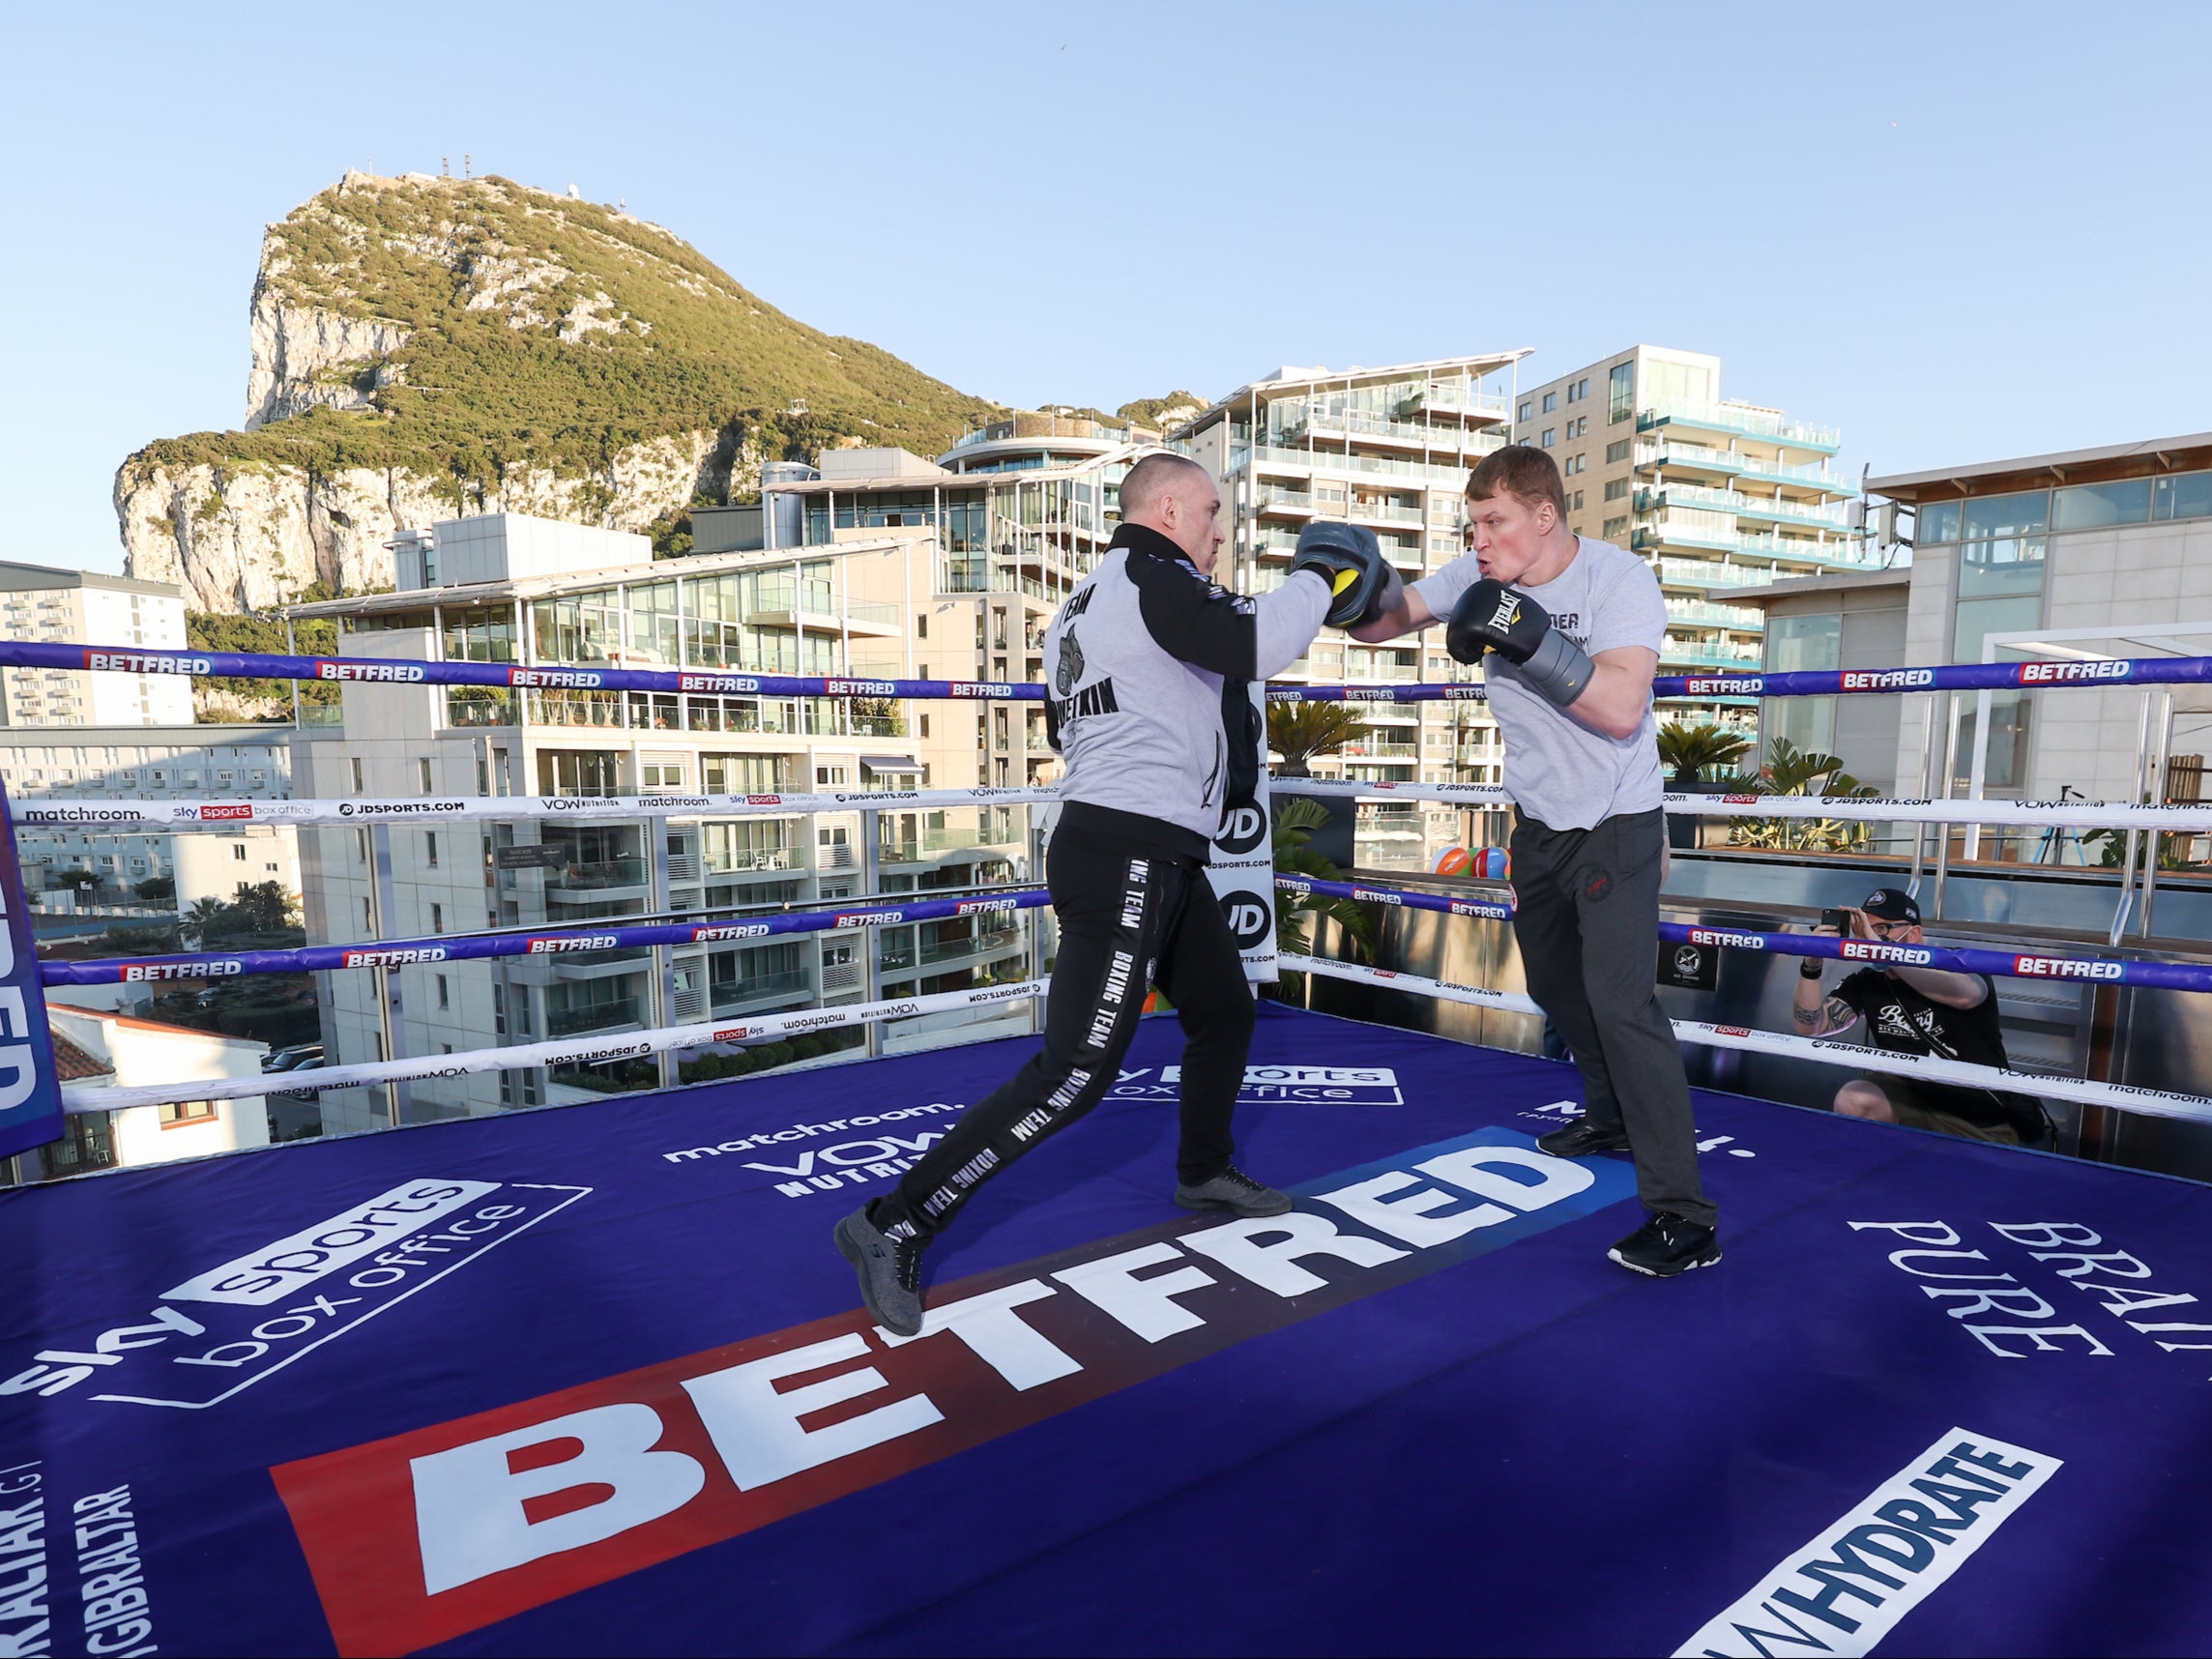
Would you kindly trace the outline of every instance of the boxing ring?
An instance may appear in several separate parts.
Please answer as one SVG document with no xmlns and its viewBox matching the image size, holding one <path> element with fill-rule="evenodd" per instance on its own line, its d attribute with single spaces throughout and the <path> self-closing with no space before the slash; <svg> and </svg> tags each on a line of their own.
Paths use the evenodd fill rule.
<svg viewBox="0 0 2212 1659">
<path fill-rule="evenodd" d="M 1723 1211 L 1723 1270 L 1652 1284 L 1603 1259 L 1641 1217 L 1625 1158 L 1547 1159 L 1533 1140 L 1580 1110 L 1573 1066 L 1266 1004 L 1238 1108 L 1239 1162 L 1298 1198 L 1289 1219 L 1232 1222 L 1169 1206 L 1179 1033 L 1171 1016 L 1145 1020 L 1117 1085 L 1088 1120 L 986 1185 L 931 1258 L 931 1324 L 903 1341 L 869 1324 L 828 1232 L 1026 1056 L 1024 1037 L 289 1146 L 0 1193 L 13 1306 L 0 1375 L 0 1646 L 31 1652 L 2201 1652 L 2212 1640 L 2198 1457 L 2212 1431 L 2212 1192 L 2195 1183 L 1697 1091 L 1704 1179 Z M 410 948 L 482 957 L 700 922 L 46 967 L 48 982 L 377 966 Z M 609 1046 L 591 1038 L 320 1071 L 321 1088 L 536 1063 Z M 2022 955 L 1997 972 L 2126 975 L 2201 991 L 2189 965 Z M 1509 993 L 1290 956 L 1282 966 L 1523 1010 Z M 742 1019 L 748 1034 L 910 1016 L 929 998 Z M 73 1111 L 269 1089 L 245 1081 L 70 1094 Z M 1501 903 L 1315 882 L 1331 895 L 1496 917 Z M 902 894 L 776 918 L 783 932 L 868 926 Z M 1722 946 L 1842 955 L 1897 947 L 1749 933 Z M 2135 1110 L 2212 1118 L 2212 1101 L 2126 1090 L 2097 1097 Z M 363 802 L 284 802 L 277 823 L 360 822 Z M 647 1053 L 696 1047 L 726 1023 L 625 1034 Z M 1899 803 L 1925 819 L 1992 822 L 1989 802 Z M 1803 1039 L 1683 1025 L 1688 1040 L 1799 1045 Z M 1034 983 L 941 994 L 946 1006 L 1034 997 Z M 1021 890 L 925 904 L 1035 908 Z M 228 820 L 151 801 L 169 829 Z M 2014 1078 L 2043 1093 L 2113 1085 Z"/>
</svg>

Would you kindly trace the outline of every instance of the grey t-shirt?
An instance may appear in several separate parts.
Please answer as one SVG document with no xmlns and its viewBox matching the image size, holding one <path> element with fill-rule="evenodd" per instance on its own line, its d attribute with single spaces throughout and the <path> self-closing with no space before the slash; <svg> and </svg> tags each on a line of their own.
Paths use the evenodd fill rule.
<svg viewBox="0 0 2212 1659">
<path fill-rule="evenodd" d="M 1662 804 L 1663 786 L 1654 717 L 1648 711 L 1633 737 L 1616 741 L 1584 724 L 1526 685 L 1517 667 L 1493 652 L 1484 659 L 1489 704 L 1505 739 L 1504 787 L 1525 814 L 1555 830 L 1590 829 L 1606 818 L 1653 810 Z M 1659 584 L 1644 562 L 1610 543 L 1581 537 L 1577 553 L 1563 573 L 1549 583 L 1518 589 L 1544 608 L 1558 630 L 1590 655 L 1630 645 L 1660 652 L 1668 617 Z M 1470 552 L 1412 586 L 1438 619 L 1447 619 L 1461 594 L 1482 578 L 1476 556 Z"/>
</svg>

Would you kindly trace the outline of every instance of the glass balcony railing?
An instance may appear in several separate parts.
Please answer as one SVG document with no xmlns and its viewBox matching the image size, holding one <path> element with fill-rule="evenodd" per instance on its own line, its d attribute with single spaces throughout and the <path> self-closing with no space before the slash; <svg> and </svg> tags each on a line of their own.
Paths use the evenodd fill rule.
<svg viewBox="0 0 2212 1659">
<path fill-rule="evenodd" d="M 1673 422 L 1772 438 L 1798 447 L 1833 451 L 1841 447 L 1841 434 L 1837 429 L 1792 421 L 1776 413 L 1724 403 L 1660 399 L 1637 413 L 1637 430 L 1644 431 Z"/>
<path fill-rule="evenodd" d="M 1465 489 L 1467 471 L 1464 466 L 1441 466 L 1391 457 L 1356 455 L 1262 446 L 1256 450 L 1239 445 L 1232 451 L 1230 472 L 1251 467 L 1263 472 L 1274 467 L 1331 477 L 1375 474 L 1411 479 L 1457 492 Z M 1503 445 L 1503 436 L 1491 434 L 1487 446 L 1474 446 L 1481 453 Z"/>
<path fill-rule="evenodd" d="M 641 1023 L 642 1000 L 634 996 L 618 999 L 565 1005 L 548 1005 L 546 1022 L 548 1036 L 557 1038 Z"/>
<path fill-rule="evenodd" d="M 446 724 L 450 727 L 504 727 L 515 724 L 518 716 L 517 703 L 512 693 L 466 688 L 448 689 Z"/>
<path fill-rule="evenodd" d="M 812 984 L 809 973 L 803 969 L 759 975 L 731 981 L 714 982 L 711 988 L 711 1009 L 715 1018 L 731 1014 L 764 999 L 811 994 Z"/>
<path fill-rule="evenodd" d="M 646 885 L 649 879 L 646 861 L 641 857 L 570 863 L 566 868 L 549 870 L 546 885 L 549 896 L 560 891 L 575 893 L 595 892 L 608 888 Z"/>
<path fill-rule="evenodd" d="M 1795 522 L 1840 532 L 1848 528 L 1848 514 L 1845 506 L 1819 507 L 1760 497 L 1740 491 L 1698 485 L 1668 483 L 1638 488 L 1634 502 L 1639 512 L 1651 512 L 1673 507 L 1727 512 L 1762 519 Z"/>
</svg>

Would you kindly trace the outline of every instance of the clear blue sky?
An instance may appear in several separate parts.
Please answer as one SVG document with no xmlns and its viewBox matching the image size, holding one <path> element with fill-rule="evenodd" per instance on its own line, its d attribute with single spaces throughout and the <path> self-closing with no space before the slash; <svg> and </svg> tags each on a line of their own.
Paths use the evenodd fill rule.
<svg viewBox="0 0 2212 1659">
<path fill-rule="evenodd" d="M 1007 402 L 1112 405 L 1180 387 L 1215 395 L 1281 363 L 1376 364 L 1531 345 L 1524 374 L 1552 375 L 1640 339 L 1722 355 L 1725 391 L 1846 429 L 1846 464 L 1889 471 L 2212 428 L 2212 238 L 2203 140 L 2212 6 L 1252 5 L 683 7 L 43 7 L 17 17 L 4 101 L 17 225 L 0 271 L 5 558 L 119 568 L 109 491 L 116 463 L 146 440 L 241 422 L 247 364 L 247 309 L 262 226 L 353 167 L 436 172 L 442 155 L 554 190 L 570 185 L 671 227 L 770 301 L 818 327 L 869 339 L 965 390 Z"/>
</svg>

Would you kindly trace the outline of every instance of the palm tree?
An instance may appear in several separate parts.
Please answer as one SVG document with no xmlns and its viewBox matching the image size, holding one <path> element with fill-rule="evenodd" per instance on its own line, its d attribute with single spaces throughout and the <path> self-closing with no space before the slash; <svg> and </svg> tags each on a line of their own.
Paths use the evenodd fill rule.
<svg viewBox="0 0 2212 1659">
<path fill-rule="evenodd" d="M 229 919 L 227 913 L 230 908 L 225 901 L 211 895 L 199 898 L 180 919 L 180 930 L 190 942 L 193 949 L 204 949 L 210 932 L 222 927 Z"/>
<path fill-rule="evenodd" d="M 1311 893 L 1296 896 L 1279 888 L 1275 889 L 1277 946 L 1281 952 L 1304 955 L 1311 952 L 1311 935 L 1299 913 L 1324 916 L 1337 922 L 1353 945 L 1354 954 L 1374 960 L 1375 921 L 1366 907 L 1354 900 Z M 1311 798 L 1288 798 L 1275 800 L 1272 830 L 1272 863 L 1277 873 L 1341 883 L 1344 873 L 1306 845 L 1314 829 L 1329 821 L 1326 809 Z"/>
<path fill-rule="evenodd" d="M 1724 726 L 1708 723 L 1691 727 L 1675 721 L 1658 728 L 1658 744 L 1662 760 L 1677 791 L 1693 787 L 1709 769 L 1732 768 L 1752 745 L 1751 738 Z"/>
<path fill-rule="evenodd" d="M 1308 763 L 1313 757 L 1337 753 L 1345 744 L 1366 735 L 1368 725 L 1356 708 L 1330 702 L 1269 703 L 1266 712 L 1267 746 L 1284 759 L 1276 774 L 1282 777 L 1311 777 Z"/>
</svg>

